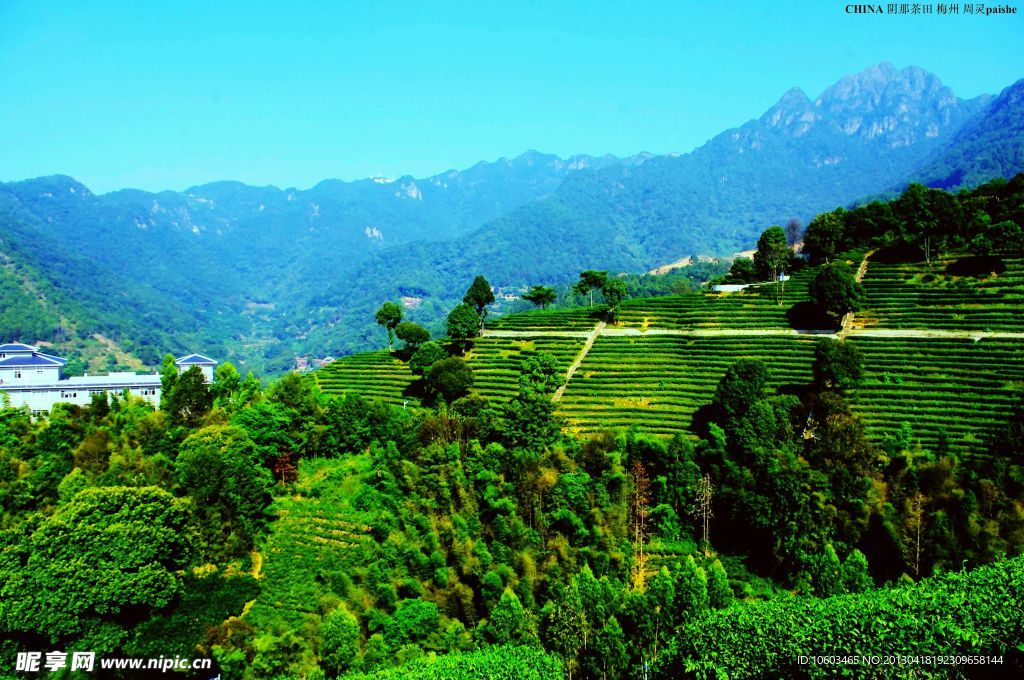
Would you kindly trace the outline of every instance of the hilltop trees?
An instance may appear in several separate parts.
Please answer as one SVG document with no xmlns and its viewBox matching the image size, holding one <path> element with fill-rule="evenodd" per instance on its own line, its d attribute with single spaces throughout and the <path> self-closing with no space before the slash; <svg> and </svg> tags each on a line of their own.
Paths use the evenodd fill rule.
<svg viewBox="0 0 1024 680">
<path fill-rule="evenodd" d="M 427 342 L 430 338 L 430 333 L 424 328 L 418 324 L 406 321 L 399 324 L 395 330 L 395 336 L 406 343 L 406 350 L 411 352 L 416 350 L 422 343 Z"/>
<path fill-rule="evenodd" d="M 594 290 L 602 290 L 608 280 L 608 271 L 586 270 L 579 274 L 580 280 L 572 287 L 575 292 L 582 295 L 589 295 L 591 307 L 594 302 L 593 293 Z"/>
<path fill-rule="evenodd" d="M 609 315 L 612 320 L 616 319 L 621 302 L 625 299 L 628 293 L 628 289 L 626 283 L 619 279 L 608 279 L 602 288 L 602 292 L 608 305 L 608 311 Z"/>
<path fill-rule="evenodd" d="M 390 302 L 385 302 L 375 313 L 376 322 L 387 330 L 388 338 L 389 351 L 393 350 L 394 331 L 402 320 L 403 312 L 401 305 Z"/>
<path fill-rule="evenodd" d="M 523 299 L 541 307 L 543 310 L 549 304 L 553 303 L 557 297 L 556 291 L 552 288 L 544 286 L 537 285 L 532 287 L 530 291 L 522 296 Z"/>
<path fill-rule="evenodd" d="M 839 209 L 832 212 L 819 214 L 811 222 L 804 236 L 802 251 L 810 260 L 811 264 L 828 263 L 839 251 L 843 243 L 845 227 L 844 217 L 845 210 Z"/>
<path fill-rule="evenodd" d="M 756 272 L 765 280 L 777 281 L 780 273 L 784 271 L 789 255 L 786 234 L 781 226 L 771 226 L 761 234 L 757 244 L 757 250 L 754 255 L 753 262 Z"/>
<path fill-rule="evenodd" d="M 463 302 L 476 310 L 482 326 L 487 313 L 486 306 L 494 302 L 495 298 L 491 285 L 483 275 L 477 275 L 463 298 Z"/>
<path fill-rule="evenodd" d="M 447 332 L 449 337 L 456 342 L 464 346 L 468 340 L 477 336 L 481 329 L 481 320 L 475 309 L 466 303 L 462 303 L 454 308 L 447 318 Z"/>
<path fill-rule="evenodd" d="M 413 372 L 421 375 L 425 374 L 427 370 L 437 362 L 447 357 L 448 354 L 441 345 L 435 342 L 429 341 L 419 346 L 409 361 L 409 366 Z"/>
</svg>

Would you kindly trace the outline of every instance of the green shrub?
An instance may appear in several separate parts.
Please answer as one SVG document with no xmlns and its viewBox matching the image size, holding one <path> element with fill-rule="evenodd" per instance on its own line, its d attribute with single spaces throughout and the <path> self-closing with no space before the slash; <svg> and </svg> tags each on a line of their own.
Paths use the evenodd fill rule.
<svg viewBox="0 0 1024 680">
<path fill-rule="evenodd" d="M 655 667 L 653 678 L 712 677 L 725 672 L 730 677 L 832 677 L 841 672 L 853 677 L 878 677 L 881 667 L 866 665 L 831 666 L 800 665 L 800 656 L 942 655 L 1003 655 L 1024 642 L 1024 558 L 1019 557 L 965 572 L 952 572 L 909 586 L 818 599 L 806 597 L 778 599 L 724 609 L 682 627 Z M 915 677 L 932 668 L 925 666 L 904 666 L 902 670 Z M 1014 660 L 1006 658 L 995 670 L 1005 672 Z"/>
</svg>

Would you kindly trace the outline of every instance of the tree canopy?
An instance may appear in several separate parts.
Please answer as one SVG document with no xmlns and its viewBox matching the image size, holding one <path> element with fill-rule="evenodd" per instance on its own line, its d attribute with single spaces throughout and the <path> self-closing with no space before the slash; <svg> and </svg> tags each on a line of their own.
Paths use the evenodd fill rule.
<svg viewBox="0 0 1024 680">
<path fill-rule="evenodd" d="M 543 308 L 555 301 L 557 297 L 556 291 L 553 288 L 539 285 L 531 287 L 530 291 L 522 295 L 523 299 Z"/>
<path fill-rule="evenodd" d="M 401 321 L 403 316 L 403 310 L 401 306 L 392 302 L 384 302 L 375 314 L 376 323 L 386 329 L 388 336 L 388 345 L 390 351 L 392 349 L 395 330 Z"/>
</svg>

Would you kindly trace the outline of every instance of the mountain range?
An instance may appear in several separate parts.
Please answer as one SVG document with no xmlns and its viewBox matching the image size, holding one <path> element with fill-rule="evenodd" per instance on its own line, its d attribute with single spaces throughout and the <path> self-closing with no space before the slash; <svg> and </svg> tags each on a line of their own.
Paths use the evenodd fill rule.
<svg viewBox="0 0 1024 680">
<path fill-rule="evenodd" d="M 1024 171 L 1024 79 L 996 95 L 963 100 L 925 70 L 883 63 L 842 79 L 813 100 L 798 88 L 788 91 L 769 111 L 685 154 L 560 158 L 535 152 L 425 178 L 375 178 L 354 182 L 327 180 L 305 191 L 219 181 L 177 192 L 120 191 L 98 196 L 70 177 L 54 176 L 0 185 L 0 334 L 30 342 L 53 342 L 60 351 L 106 348 L 88 355 L 107 363 L 155 363 L 163 352 L 200 351 L 263 372 L 286 370 L 296 354 L 334 355 L 380 345 L 383 334 L 373 321 L 373 311 L 383 300 L 409 299 L 409 317 L 435 328 L 479 272 L 497 287 L 566 283 L 584 268 L 637 272 L 694 254 L 723 255 L 751 246 L 763 228 L 900 189 L 912 180 L 952 189 Z"/>
</svg>

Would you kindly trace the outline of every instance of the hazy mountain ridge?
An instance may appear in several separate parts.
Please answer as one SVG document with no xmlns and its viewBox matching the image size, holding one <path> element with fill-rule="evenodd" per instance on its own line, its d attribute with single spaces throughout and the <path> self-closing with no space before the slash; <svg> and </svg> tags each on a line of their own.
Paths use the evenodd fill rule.
<svg viewBox="0 0 1024 680">
<path fill-rule="evenodd" d="M 317 283 L 348 277 L 360 262 L 394 244 L 459 235 L 503 213 L 554 192 L 564 177 L 578 169 L 644 160 L 581 156 L 565 159 L 530 151 L 516 158 L 477 164 L 465 171 L 449 171 L 420 181 L 408 176 L 389 180 L 378 178 L 349 182 L 328 179 L 307 190 L 254 187 L 236 182 L 219 182 L 192 187 L 183 192 L 151 192 L 129 189 L 98 196 L 70 176 L 53 176 L 0 185 L 0 195 L 18 209 L 0 224 L 0 235 L 13 240 L 38 264 L 34 277 L 75 280 L 74 274 L 47 271 L 46 263 L 62 261 L 89 262 L 84 280 L 111 282 L 120 290 L 139 291 L 173 303 L 173 316 L 187 336 L 199 324 L 224 337 L 205 351 L 226 353 L 238 360 L 269 338 L 301 335 L 307 323 L 303 318 Z M 88 314 L 93 321 L 104 316 L 104 299 Z M 276 309 L 251 310 L 252 302 L 274 303 Z M 236 347 L 250 345 L 238 355 L 222 344 Z M 159 311 L 161 304 L 149 303 L 147 313 Z"/>
<path fill-rule="evenodd" d="M 295 352 L 340 353 L 380 343 L 371 312 L 381 301 L 406 296 L 422 298 L 410 317 L 431 325 L 444 317 L 474 274 L 483 272 L 496 287 L 566 282 L 585 267 L 637 272 L 692 254 L 726 254 L 750 246 L 765 227 L 796 217 L 806 221 L 819 212 L 897 187 L 918 176 L 991 178 L 983 173 L 1012 174 L 1023 169 L 1021 156 L 991 150 L 1021 147 L 1021 82 L 997 96 L 961 100 L 935 76 L 913 66 L 899 70 L 886 62 L 839 80 L 813 100 L 795 87 L 760 117 L 721 133 L 689 154 L 557 158 L 537 151 L 428 177 L 370 178 L 353 182 L 326 180 L 308 189 L 257 187 L 226 181 L 194 186 L 182 192 L 125 190 L 97 196 L 71 178 L 59 176 L 0 185 L 0 189 L 33 216 L 34 229 L 49 240 L 44 250 L 27 236 L 18 243 L 42 265 L 64 252 L 93 260 L 111 273 L 109 280 L 173 302 L 183 328 L 201 328 L 224 343 L 206 350 L 280 371 Z"/>
<path fill-rule="evenodd" d="M 961 101 L 934 76 L 914 66 L 900 70 L 885 62 L 840 80 L 812 102 L 802 91 L 791 89 L 765 114 L 734 129 L 724 131 L 688 155 L 653 157 L 638 165 L 618 165 L 568 176 L 554 195 L 517 210 L 456 241 L 393 248 L 364 265 L 357 277 L 366 287 L 358 297 L 339 287 L 327 290 L 327 298 L 343 300 L 337 320 L 347 327 L 361 326 L 352 339 L 362 344 L 374 337 L 370 305 L 415 290 L 418 296 L 439 298 L 439 307 L 451 306 L 474 273 L 485 272 L 494 286 L 564 283 L 586 268 L 639 271 L 692 254 L 727 254 L 750 246 L 765 227 L 796 217 L 806 221 L 818 213 L 906 182 L 922 164 L 946 150 L 960 129 L 970 121 L 977 125 L 991 109 L 989 96 Z"/>
</svg>

